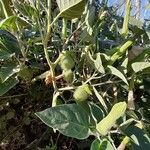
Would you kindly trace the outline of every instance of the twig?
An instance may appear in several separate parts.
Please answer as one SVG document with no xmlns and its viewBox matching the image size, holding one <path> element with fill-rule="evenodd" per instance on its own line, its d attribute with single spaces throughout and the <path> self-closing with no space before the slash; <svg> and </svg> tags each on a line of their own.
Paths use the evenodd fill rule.
<svg viewBox="0 0 150 150">
<path fill-rule="evenodd" d="M 69 87 L 59 88 L 58 91 L 71 90 L 75 89 L 76 87 L 71 86 L 73 87 L 71 87 L 67 86 Z"/>
<path fill-rule="evenodd" d="M 60 136 L 60 132 L 59 131 L 55 144 L 56 149 L 57 147 L 58 141 Z"/>
<path fill-rule="evenodd" d="M 84 24 L 86 22 L 83 22 L 77 29 L 73 31 L 69 37 L 67 39 L 63 46 L 63 50 L 64 48 L 65 50 L 68 43 L 74 34 L 79 30 L 80 30 L 80 29 Z"/>
<path fill-rule="evenodd" d="M 6 136 L 5 135 L 1 141 L 1 143 L 4 143 L 2 142 L 6 140 L 4 139 L 8 139 L 7 138 L 12 136 L 14 133 L 15 132 L 21 127 L 23 126 L 23 123 L 21 124 L 16 127 L 14 127 Z"/>
<path fill-rule="evenodd" d="M 91 85 L 94 86 L 99 86 L 107 84 L 115 84 L 123 81 L 121 80 L 117 81 L 108 81 L 96 84 Z"/>
<path fill-rule="evenodd" d="M 20 95 L 16 95 L 8 96 L 0 97 L 0 99 L 7 99 L 12 98 L 24 96 L 29 94 L 18 94 Z"/>
</svg>

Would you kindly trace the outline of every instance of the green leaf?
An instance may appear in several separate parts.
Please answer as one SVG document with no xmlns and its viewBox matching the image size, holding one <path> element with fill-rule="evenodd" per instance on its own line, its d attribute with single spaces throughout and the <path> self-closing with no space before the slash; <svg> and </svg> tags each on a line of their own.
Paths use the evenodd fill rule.
<svg viewBox="0 0 150 150">
<path fill-rule="evenodd" d="M 16 18 L 18 17 L 14 16 L 11 16 L 7 18 L 2 20 L 0 23 L 0 28 L 4 29 L 11 28 L 9 29 L 14 29 L 16 31 L 17 28 L 16 23 Z"/>
<path fill-rule="evenodd" d="M 114 149 L 111 143 L 109 143 L 111 142 L 107 140 L 109 139 L 103 139 L 101 142 L 100 149 L 98 150 L 114 150 Z"/>
<path fill-rule="evenodd" d="M 92 28 L 92 27 L 94 23 L 95 17 L 95 13 L 96 9 L 95 11 L 95 6 L 93 6 L 89 7 L 91 8 L 87 7 L 87 11 L 86 14 L 87 12 L 85 20 L 87 26 Z"/>
<path fill-rule="evenodd" d="M 95 13 L 96 11 L 95 6 L 94 6 L 91 4 L 88 5 L 87 4 L 85 9 L 87 10 L 84 12 L 85 16 L 85 21 L 87 28 L 86 26 L 86 31 L 84 31 L 87 35 L 86 38 L 88 38 L 88 36 L 92 36 L 93 32 L 93 28 L 92 28 L 95 22 L 94 23 L 95 19 Z M 87 30 L 87 33 L 86 32 Z M 82 34 L 83 36 L 83 33 Z"/>
<path fill-rule="evenodd" d="M 133 70 L 134 70 L 135 73 L 137 73 L 144 70 L 145 69 L 150 67 L 150 62 L 136 62 L 131 65 Z"/>
<path fill-rule="evenodd" d="M 124 130 L 129 126 L 134 123 L 135 123 L 135 120 L 131 118 L 132 119 L 129 119 L 121 124 L 119 128 L 122 130 Z"/>
<path fill-rule="evenodd" d="M 104 118 L 104 113 L 102 109 L 97 105 L 91 102 L 89 104 L 91 113 L 96 121 L 98 122 Z"/>
<path fill-rule="evenodd" d="M 92 143 L 90 149 L 91 150 L 100 150 L 100 141 L 97 139 L 95 139 Z"/>
<path fill-rule="evenodd" d="M 10 4 L 11 0 L 0 0 L 0 13 L 3 13 L 2 14 L 3 19 L 4 18 L 9 16 L 13 14 L 12 11 Z M 1 14 L 0 15 L 1 17 Z M 3 17 L 3 15 L 4 15 L 4 16 Z"/>
<path fill-rule="evenodd" d="M 101 58 L 100 53 L 97 53 L 96 56 L 96 60 L 94 61 L 95 67 L 100 73 L 104 74 L 105 72 L 105 70 L 102 64 L 102 62 Z"/>
<path fill-rule="evenodd" d="M 16 54 L 20 53 L 20 47 L 18 42 L 15 36 L 9 32 L 5 30 L 0 29 L 0 49 L 4 50 L 11 54 L 14 53 L 18 53 Z"/>
<path fill-rule="evenodd" d="M 84 10 L 85 6 L 86 0 L 56 0 L 57 3 L 60 10 L 60 13 L 61 17 L 67 18 L 71 19 L 80 17 L 82 14 Z"/>
<path fill-rule="evenodd" d="M 140 29 L 142 29 L 144 24 L 143 25 L 143 21 L 142 23 L 139 19 L 138 21 L 135 17 L 130 16 L 129 21 L 129 22 L 132 26 L 136 26 Z"/>
<path fill-rule="evenodd" d="M 14 7 L 23 15 L 30 18 L 31 19 L 33 19 L 35 17 L 36 13 L 37 13 L 35 9 L 30 2 L 29 4 L 25 2 L 24 3 L 17 1 L 13 1 Z"/>
<path fill-rule="evenodd" d="M 6 81 L 7 82 L 1 83 L 0 81 L 0 96 L 1 96 L 7 92 L 12 88 L 19 82 L 17 78 L 11 78 Z"/>
<path fill-rule="evenodd" d="M 112 66 L 108 65 L 107 68 L 109 68 L 109 70 L 111 73 L 112 74 L 118 77 L 128 85 L 128 83 L 125 77 L 119 70 Z"/>
<path fill-rule="evenodd" d="M 20 71 L 17 69 L 20 69 L 16 66 L 17 65 L 12 63 L 13 64 L 8 63 L 10 64 L 7 64 L 1 67 L 0 72 L 0 77 L 2 81 L 2 84 L 4 82 L 17 72 Z"/>
<path fill-rule="evenodd" d="M 5 18 L 5 16 L 2 5 L 1 4 L 0 2 L 0 19 Z"/>
<path fill-rule="evenodd" d="M 93 90 L 96 96 L 105 110 L 107 111 L 107 106 L 103 98 L 102 97 L 98 92 L 94 86 L 93 89 Z"/>
<path fill-rule="evenodd" d="M 86 111 L 80 106 L 75 104 L 64 104 L 66 105 L 61 105 L 44 110 L 45 111 L 37 112 L 36 114 L 45 124 L 54 129 L 60 131 L 60 133 L 61 133 L 67 136 L 79 139 L 84 139 L 88 137 L 91 133 L 90 128 L 91 124 L 90 123 L 90 117 Z"/>
<path fill-rule="evenodd" d="M 6 60 L 12 57 L 13 55 L 14 57 L 14 53 L 9 53 L 5 50 L 2 50 L 0 47 L 0 60 Z"/>
<path fill-rule="evenodd" d="M 136 54 L 136 57 L 130 61 L 129 62 L 128 66 L 129 65 L 130 65 L 135 62 L 141 62 L 146 59 L 150 57 L 150 48 L 141 49 L 141 50 L 136 48 L 134 51 L 134 53 L 138 54 L 137 56 Z M 132 48 L 132 50 L 133 50 L 133 49 Z M 141 53 L 139 53 L 139 52 L 140 52 Z"/>
<path fill-rule="evenodd" d="M 12 30 L 17 31 L 17 27 L 16 22 L 18 22 L 18 25 L 22 27 L 28 25 L 28 23 L 24 20 L 23 20 L 19 17 L 15 16 L 11 16 L 7 18 L 2 20 L 0 23 L 0 28 L 3 29 L 8 30 L 6 29 L 10 30 L 14 29 Z"/>
<path fill-rule="evenodd" d="M 134 150 L 149 150 L 150 148 L 150 139 L 146 133 L 144 133 L 144 131 L 138 127 L 133 125 L 131 125 L 127 128 L 125 129 L 127 130 L 122 131 L 129 137 L 130 137 L 132 143 L 134 148 Z"/>
<path fill-rule="evenodd" d="M 92 142 L 90 150 L 114 150 L 113 146 L 112 145 L 109 140 L 105 138 L 106 139 L 100 140 L 96 139 Z"/>
</svg>

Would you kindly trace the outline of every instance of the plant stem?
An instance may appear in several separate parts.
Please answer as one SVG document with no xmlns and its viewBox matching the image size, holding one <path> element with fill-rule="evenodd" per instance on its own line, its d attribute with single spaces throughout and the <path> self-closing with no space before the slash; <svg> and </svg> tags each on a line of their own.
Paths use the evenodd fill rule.
<svg viewBox="0 0 150 150">
<path fill-rule="evenodd" d="M 101 86 L 107 84 L 116 84 L 122 82 L 122 80 L 118 80 L 120 81 L 108 81 L 100 83 L 95 84 L 91 85 L 94 87 L 97 86 Z"/>
<path fill-rule="evenodd" d="M 59 88 L 58 91 L 71 90 L 75 89 L 77 87 L 71 86 L 72 87 L 67 86 L 69 87 Z"/>
<path fill-rule="evenodd" d="M 116 150 L 116 148 L 114 142 L 109 134 L 108 138 L 112 145 L 115 150 Z"/>
<path fill-rule="evenodd" d="M 44 39 L 42 40 L 44 48 L 45 57 L 50 68 L 50 72 L 53 79 L 55 76 L 55 67 L 54 63 L 52 63 L 49 57 L 48 50 L 48 43 L 50 36 L 51 32 L 51 28 L 52 26 L 55 22 L 60 16 L 60 15 L 59 13 L 53 21 L 52 23 L 51 20 L 51 0 L 48 0 L 48 10 L 47 25 L 47 31 L 46 31 Z M 57 90 L 57 88 L 55 80 L 52 81 L 54 89 Z M 41 34 L 42 36 L 42 33 Z"/>
<path fill-rule="evenodd" d="M 43 39 L 43 43 L 44 49 L 45 57 L 50 68 L 50 72 L 53 79 L 55 76 L 55 70 L 54 72 L 55 69 L 53 64 L 50 60 L 48 52 L 48 42 L 50 37 L 51 29 L 51 0 L 48 0 L 48 10 L 47 25 L 47 29 L 45 37 L 45 39 Z M 55 81 L 54 80 L 52 81 L 54 89 L 56 90 L 57 88 Z"/>
<path fill-rule="evenodd" d="M 129 137 L 126 136 L 121 143 L 117 149 L 118 150 L 125 150 L 126 145 L 128 144 L 130 140 Z"/>
<path fill-rule="evenodd" d="M 0 1 L 5 15 L 5 18 L 8 18 L 9 17 L 7 12 L 5 2 L 2 0 Z"/>
<path fill-rule="evenodd" d="M 0 99 L 6 99 L 19 97 L 23 96 L 27 96 L 29 94 L 21 94 L 17 95 L 13 95 L 9 96 L 0 97 Z"/>
<path fill-rule="evenodd" d="M 48 64 L 51 70 L 52 66 L 52 63 L 49 58 L 48 49 L 48 43 L 51 31 L 51 26 L 50 28 L 51 20 L 51 0 L 48 0 L 48 10 L 47 25 L 47 29 L 45 37 L 45 39 L 43 39 L 43 43 L 45 56 Z"/>
<path fill-rule="evenodd" d="M 67 35 L 67 19 L 65 18 L 63 18 L 62 23 L 63 23 L 62 30 L 62 38 L 64 42 L 65 42 Z"/>
<path fill-rule="evenodd" d="M 27 55 L 27 52 L 25 52 L 25 49 L 23 45 L 20 37 L 19 38 L 19 34 L 16 34 L 16 37 L 18 41 L 20 48 L 21 53 L 23 57 L 23 63 L 21 64 L 25 64 L 26 59 Z M 20 29 L 18 21 L 16 21 L 16 25 L 19 32 L 20 33 L 21 33 L 21 29 Z"/>
<path fill-rule="evenodd" d="M 42 29 L 38 18 L 39 29 L 40 27 L 40 32 L 41 36 L 44 49 L 45 57 L 49 66 L 50 70 L 50 75 L 51 73 L 52 78 L 55 78 L 55 72 L 56 62 L 57 64 L 58 62 L 57 60 L 55 63 L 51 62 L 50 57 L 49 59 L 48 48 L 48 42 L 50 37 L 51 31 L 51 29 L 54 24 L 60 16 L 62 14 L 60 13 L 56 16 L 52 22 L 51 21 L 51 12 L 52 14 L 51 10 L 51 6 L 52 6 L 51 0 L 48 0 L 48 7 L 47 16 L 48 14 L 47 21 L 47 29 L 45 35 L 46 36 L 43 36 Z M 56 91 L 58 90 L 56 84 L 55 80 L 52 81 L 55 92 Z"/>
<path fill-rule="evenodd" d="M 62 56 L 62 53 L 60 53 L 58 58 L 55 60 L 54 65 L 56 66 L 59 62 Z"/>
<path fill-rule="evenodd" d="M 131 77 L 131 79 L 129 83 L 129 87 L 128 98 L 128 109 L 133 110 L 135 110 L 135 105 L 134 98 L 134 94 L 133 90 L 134 88 L 134 83 L 135 75 L 134 73 Z"/>
</svg>

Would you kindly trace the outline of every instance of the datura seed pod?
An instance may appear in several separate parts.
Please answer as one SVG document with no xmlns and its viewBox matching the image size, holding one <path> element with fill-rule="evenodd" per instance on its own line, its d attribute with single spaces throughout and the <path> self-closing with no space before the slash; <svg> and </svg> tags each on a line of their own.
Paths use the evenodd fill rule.
<svg viewBox="0 0 150 150">
<path fill-rule="evenodd" d="M 73 68 L 75 64 L 74 57 L 74 53 L 71 51 L 66 51 L 64 52 L 63 53 L 63 54 L 60 60 L 60 65 L 63 71 L 64 70 L 69 70 Z"/>
<path fill-rule="evenodd" d="M 65 81 L 69 83 L 71 83 L 73 80 L 74 75 L 73 74 L 72 70 L 70 69 L 71 70 L 67 70 L 63 71 L 63 76 Z"/>
<path fill-rule="evenodd" d="M 80 102 L 85 101 L 91 94 L 92 96 L 92 93 L 88 84 L 86 84 L 79 86 L 75 91 L 73 97 L 75 98 L 76 102 Z"/>
</svg>

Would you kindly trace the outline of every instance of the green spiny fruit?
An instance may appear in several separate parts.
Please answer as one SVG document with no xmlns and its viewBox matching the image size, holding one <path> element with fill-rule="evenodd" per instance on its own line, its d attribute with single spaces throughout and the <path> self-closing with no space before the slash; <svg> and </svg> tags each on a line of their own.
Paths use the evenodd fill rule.
<svg viewBox="0 0 150 150">
<path fill-rule="evenodd" d="M 96 126 L 97 131 L 102 135 L 105 136 L 109 131 L 115 123 L 117 119 L 118 119 L 122 116 L 123 116 L 126 110 L 127 106 L 126 102 L 120 102 L 116 104 L 115 104 L 112 108 L 109 114 L 99 122 Z"/>
<path fill-rule="evenodd" d="M 75 91 L 73 97 L 75 98 L 76 102 L 80 102 L 85 101 L 91 94 L 92 96 L 92 93 L 88 84 L 86 84 L 79 86 Z"/>
<path fill-rule="evenodd" d="M 65 53 L 64 51 L 60 61 L 60 65 L 63 71 L 64 70 L 68 70 L 73 68 L 75 64 L 74 57 L 74 53 L 71 51 L 65 51 Z"/>
<path fill-rule="evenodd" d="M 72 70 L 67 70 L 63 71 L 63 76 L 65 81 L 69 83 L 71 83 L 73 80 L 74 75 L 73 74 Z"/>
</svg>

